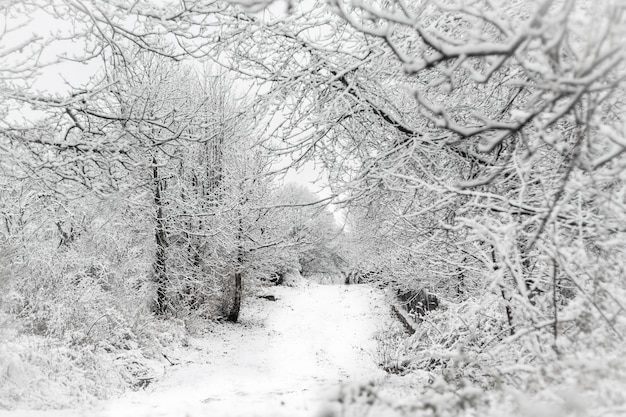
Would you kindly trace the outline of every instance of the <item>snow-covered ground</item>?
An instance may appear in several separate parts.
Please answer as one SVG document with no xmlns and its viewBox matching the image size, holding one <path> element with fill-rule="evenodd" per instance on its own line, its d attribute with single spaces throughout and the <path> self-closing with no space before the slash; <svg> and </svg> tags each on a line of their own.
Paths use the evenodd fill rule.
<svg viewBox="0 0 626 417">
<path fill-rule="evenodd" d="M 367 286 L 318 285 L 311 283 L 295 287 L 278 287 L 268 289 L 278 300 L 250 299 L 244 306 L 239 324 L 216 326 L 212 332 L 201 338 L 191 339 L 188 350 L 176 352 L 180 357 L 169 358 L 178 365 L 167 366 L 157 381 L 141 391 L 130 392 L 118 399 L 105 402 L 88 409 L 45 411 L 19 410 L 11 412 L 0 412 L 0 416 L 43 416 L 47 417 L 89 415 L 94 416 L 138 417 L 177 416 L 327 416 L 331 409 L 339 406 L 335 400 L 344 383 L 356 384 L 385 377 L 385 373 L 376 366 L 376 342 L 373 337 L 380 330 L 389 326 L 391 317 L 382 292 Z"/>
</svg>

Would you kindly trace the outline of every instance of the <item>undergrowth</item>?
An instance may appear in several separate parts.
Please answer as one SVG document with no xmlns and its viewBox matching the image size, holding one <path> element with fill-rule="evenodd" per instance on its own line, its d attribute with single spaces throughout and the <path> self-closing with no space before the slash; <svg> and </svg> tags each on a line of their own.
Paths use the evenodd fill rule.
<svg viewBox="0 0 626 417">
<path fill-rule="evenodd" d="M 425 372 L 429 375 L 429 383 L 412 393 L 416 395 L 409 401 L 400 402 L 392 395 L 386 395 L 388 381 L 358 389 L 340 401 L 353 404 L 371 415 L 429 416 L 434 417 L 474 415 L 489 416 L 553 416 L 557 417 L 599 415 L 616 416 L 623 415 L 626 410 L 626 366 L 623 360 L 626 354 L 626 348 L 615 332 L 623 333 L 626 327 L 623 318 L 617 317 L 610 323 L 604 323 L 584 300 L 575 300 L 564 308 L 556 339 L 549 325 L 519 326 L 513 334 L 503 325 L 504 307 L 497 297 L 484 297 L 480 301 L 475 299 L 449 304 L 446 309 L 428 313 L 417 327 L 416 333 L 410 336 L 398 329 L 391 329 L 377 334 L 377 360 L 382 369 L 401 378 Z M 363 398 L 368 398 L 368 407 L 363 407 Z M 599 339 L 607 342 L 598 344 Z"/>
</svg>

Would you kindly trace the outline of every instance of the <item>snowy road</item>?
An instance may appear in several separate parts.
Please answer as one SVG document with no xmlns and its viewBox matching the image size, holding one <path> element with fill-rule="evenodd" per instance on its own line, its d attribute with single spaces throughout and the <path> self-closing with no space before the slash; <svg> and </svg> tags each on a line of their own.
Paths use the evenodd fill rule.
<svg viewBox="0 0 626 417">
<path fill-rule="evenodd" d="M 166 373 L 158 382 L 141 391 L 129 393 L 117 400 L 104 403 L 95 409 L 75 411 L 77 415 L 150 417 L 199 416 L 316 416 L 325 414 L 319 410 L 332 406 L 328 404 L 337 393 L 342 382 L 362 382 L 384 376 L 384 372 L 377 368 L 374 360 L 376 344 L 373 335 L 388 324 L 389 312 L 382 293 L 366 286 L 344 286 L 308 284 L 297 288 L 282 287 L 270 288 L 271 293 L 276 295 L 277 301 L 254 299 L 243 310 L 240 324 L 220 326 L 205 338 L 193 340 L 191 354 L 181 359 L 182 364 L 166 368 Z M 53 416 L 50 412 L 42 412 L 47 417 Z M 69 415 L 66 410 L 61 415 Z"/>
</svg>

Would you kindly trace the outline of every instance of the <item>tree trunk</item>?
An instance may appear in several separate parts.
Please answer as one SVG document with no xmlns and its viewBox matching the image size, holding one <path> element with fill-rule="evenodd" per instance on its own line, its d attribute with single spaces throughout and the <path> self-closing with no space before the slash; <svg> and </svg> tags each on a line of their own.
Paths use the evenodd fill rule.
<svg viewBox="0 0 626 417">
<path fill-rule="evenodd" d="M 510 335 L 515 335 L 515 327 L 513 323 L 513 313 L 512 309 L 510 305 L 511 297 L 507 297 L 505 291 L 504 286 L 500 284 L 501 295 L 503 299 L 506 303 L 505 305 L 505 309 L 507 320 L 509 327 L 509 331 Z M 491 253 L 492 259 L 494 266 L 494 272 L 498 270 L 499 268 L 497 264 L 495 253 L 495 248 L 493 248 Z"/>
<path fill-rule="evenodd" d="M 168 284 L 166 264 L 167 249 L 168 245 L 163 208 L 163 204 L 161 192 L 162 190 L 162 181 L 159 177 L 157 162 L 156 157 L 153 157 L 154 202 L 156 209 L 156 224 L 155 231 L 156 249 L 154 267 L 154 279 L 157 285 L 156 294 L 156 304 L 153 310 L 158 314 L 165 314 L 167 310 L 167 290 Z"/>
<path fill-rule="evenodd" d="M 227 320 L 231 322 L 237 322 L 239 317 L 241 305 L 242 292 L 243 288 L 242 283 L 242 275 L 240 271 L 237 271 L 234 275 L 234 290 L 233 303 L 229 314 Z"/>
<path fill-rule="evenodd" d="M 237 322 L 238 320 L 241 306 L 242 294 L 243 290 L 242 275 L 241 271 L 242 269 L 244 255 L 243 240 L 243 222 L 241 214 L 238 221 L 238 230 L 237 239 L 238 243 L 237 252 L 237 256 L 236 271 L 234 275 L 234 288 L 233 303 L 229 314 L 227 320 L 231 322 Z"/>
</svg>

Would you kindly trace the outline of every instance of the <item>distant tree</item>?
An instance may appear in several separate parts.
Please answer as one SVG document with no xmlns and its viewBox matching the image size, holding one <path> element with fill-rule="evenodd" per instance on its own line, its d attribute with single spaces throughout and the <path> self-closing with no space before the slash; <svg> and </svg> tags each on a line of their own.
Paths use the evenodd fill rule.
<svg viewBox="0 0 626 417">
<path fill-rule="evenodd" d="M 297 258 L 298 269 L 304 276 L 316 273 L 342 273 L 345 265 L 343 265 L 341 243 L 342 231 L 336 222 L 333 214 L 323 199 L 304 186 L 290 183 L 277 190 L 276 199 L 282 212 L 278 232 L 284 234 L 287 241 L 293 242 L 294 254 Z"/>
</svg>

